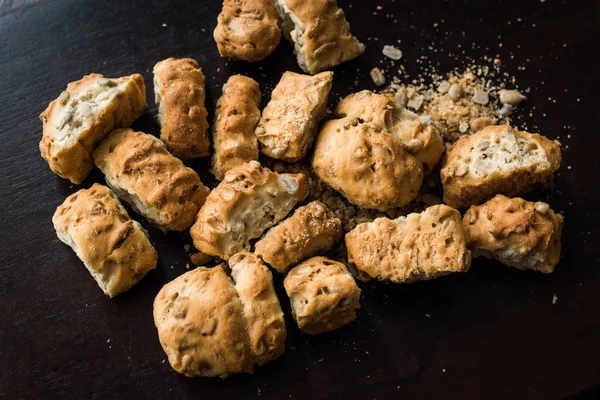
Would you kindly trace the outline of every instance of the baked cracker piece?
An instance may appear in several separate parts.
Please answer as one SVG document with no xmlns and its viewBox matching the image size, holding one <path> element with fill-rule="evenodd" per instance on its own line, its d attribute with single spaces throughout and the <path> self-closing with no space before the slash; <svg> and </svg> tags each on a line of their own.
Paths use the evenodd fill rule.
<svg viewBox="0 0 600 400">
<path fill-rule="evenodd" d="M 365 46 L 355 37 L 351 35 L 350 28 L 343 11 L 338 6 L 336 0 L 273 0 L 282 21 L 282 30 L 286 39 L 294 44 L 294 48 L 300 67 L 307 73 L 314 74 L 342 63 L 358 56 L 364 52 Z"/>
<path fill-rule="evenodd" d="M 252 62 L 260 61 L 272 53 L 280 42 L 281 34 L 277 12 L 271 0 L 224 0 L 222 10 L 218 17 L 218 23 L 213 34 L 220 55 L 227 58 Z"/>
<path fill-rule="evenodd" d="M 256 136 L 261 144 L 261 153 L 270 157 L 290 162 L 294 162 L 304 158 L 315 138 L 320 120 L 324 117 L 327 105 L 328 97 L 332 84 L 333 72 L 324 72 L 314 76 L 299 74 L 286 71 L 272 93 L 271 99 L 265 108 L 256 130 Z"/>
<path fill-rule="evenodd" d="M 331 249 L 342 236 L 342 223 L 327 206 L 319 201 L 313 201 L 304 206 L 300 207 L 289 217 L 280 224 L 268 231 L 255 245 L 255 253 L 280 273 L 286 273 L 290 267 L 307 258 L 315 255 L 320 252 L 325 252 Z"/>
<path fill-rule="evenodd" d="M 444 203 L 459 208 L 481 203 L 498 194 L 513 196 L 526 193 L 538 186 L 546 184 L 551 181 L 554 173 L 559 169 L 561 162 L 560 145 L 540 135 L 516 130 L 507 125 L 489 126 L 470 136 L 462 136 L 448 151 L 444 160 L 441 175 L 444 193 Z"/>
<path fill-rule="evenodd" d="M 68 197 L 57 209 L 52 220 L 59 239 L 73 249 L 89 271 L 105 294 L 111 298 L 129 289 L 144 277 L 147 272 L 155 268 L 157 263 L 157 254 L 150 242 L 146 232 L 139 223 L 131 219 L 115 194 L 108 188 L 97 183 L 88 189 L 82 189 Z"/>
<path fill-rule="evenodd" d="M 212 172 L 218 180 L 222 180 L 227 171 L 250 161 L 258 160 L 259 155 L 258 142 L 254 132 L 260 118 L 260 103 L 261 95 L 258 83 L 253 79 L 240 75 L 235 75 L 230 77 L 223 87 L 223 93 L 217 103 L 215 114 L 215 121 L 213 125 L 213 133 L 214 153 L 212 159 Z"/>
<path fill-rule="evenodd" d="M 445 205 L 437 205 L 428 208 L 420 214 L 414 213 L 393 220 L 386 218 L 377 218 L 372 222 L 360 224 L 346 235 L 346 244 L 348 251 L 348 261 L 355 265 L 361 279 L 374 279 L 396 283 L 410 283 L 415 281 L 432 279 L 455 272 L 466 272 L 471 266 L 471 253 L 467 248 L 460 212 Z"/>
<path fill-rule="evenodd" d="M 195 60 L 188 58 L 181 59 L 169 58 L 157 63 L 153 69 L 154 81 L 155 101 L 158 107 L 158 116 L 161 127 L 161 138 L 171 153 L 177 157 L 185 161 L 210 155 L 210 140 L 208 134 L 207 111 L 205 107 L 205 78 L 201 69 Z"/>
<path fill-rule="evenodd" d="M 532 270 L 547 273 L 553 272 L 560 258 L 561 248 L 561 234 L 563 226 L 563 217 L 552 210 L 546 202 L 529 202 L 521 198 L 511 198 L 501 195 L 497 195 L 493 198 L 480 206 L 473 206 L 464 214 L 463 223 L 466 234 L 468 247 L 473 251 L 474 257 L 481 256 L 498 260 L 505 265 L 524 270 Z"/>
<path fill-rule="evenodd" d="M 290 270 L 284 281 L 285 290 L 290 299 L 293 316 L 302 332 L 315 335 L 339 328 L 355 320 L 357 311 L 360 307 L 360 291 L 354 279 L 343 264 L 323 257 L 313 257 L 299 264 Z"/>
<path fill-rule="evenodd" d="M 43 134 L 39 146 L 42 157 L 46 160 L 53 172 L 75 184 L 81 184 L 94 167 L 92 154 L 97 145 L 111 132 L 118 128 L 127 128 L 142 114 L 146 105 L 146 93 L 143 77 L 139 74 L 118 78 L 107 78 L 99 74 L 90 74 L 78 81 L 71 82 L 58 98 L 51 102 L 47 108 L 40 116 L 43 126 Z"/>
<path fill-rule="evenodd" d="M 127 202 L 134 210 L 145 217 L 152 224 L 164 231 L 176 230 L 183 231 L 191 226 L 200 207 L 204 202 L 209 190 L 202 183 L 195 171 L 185 166 L 182 161 L 170 154 L 163 142 L 151 135 L 129 129 L 113 131 L 98 147 L 94 153 L 94 161 L 104 174 L 107 183 L 123 201 Z"/>
<path fill-rule="evenodd" d="M 302 174 L 279 174 L 261 166 L 257 161 L 252 161 L 227 172 L 223 180 L 210 194 L 198 214 L 195 223 L 190 231 L 195 247 L 203 253 L 227 260 L 236 253 L 250 249 L 250 240 L 260 237 L 264 232 L 286 216 L 296 204 L 304 199 L 308 193 L 308 184 Z"/>
</svg>

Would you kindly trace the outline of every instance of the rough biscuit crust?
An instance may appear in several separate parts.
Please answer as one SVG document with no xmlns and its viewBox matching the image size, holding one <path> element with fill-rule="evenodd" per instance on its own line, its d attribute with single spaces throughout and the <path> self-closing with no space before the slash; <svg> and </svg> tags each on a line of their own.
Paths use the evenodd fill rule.
<svg viewBox="0 0 600 400">
<path fill-rule="evenodd" d="M 385 211 L 391 208 L 404 206 L 416 197 L 423 180 L 423 170 L 421 162 L 405 150 L 400 141 L 373 124 L 361 123 L 358 119 L 344 118 L 328 121 L 323 127 L 316 140 L 312 162 L 312 166 L 320 179 L 341 193 L 352 203 L 361 207 Z"/>
<path fill-rule="evenodd" d="M 441 172 L 445 203 L 454 207 L 466 207 L 483 202 L 499 193 L 510 196 L 526 193 L 539 185 L 545 184 L 552 179 L 553 173 L 559 169 L 561 162 L 561 153 L 559 145 L 541 135 L 518 131 L 506 125 L 489 126 L 471 136 L 462 136 L 447 152 Z"/>
<path fill-rule="evenodd" d="M 135 221 L 131 220 L 114 193 L 106 187 L 96 183 L 89 189 L 82 189 L 68 197 L 57 209 L 53 217 L 53 223 L 59 239 L 73 249 L 89 271 L 105 294 L 112 297 L 129 289 L 144 277 L 147 272 L 155 268 L 157 263 L 157 254 L 150 242 L 144 229 Z"/>
<path fill-rule="evenodd" d="M 247 321 L 251 347 L 256 364 L 261 365 L 271 361 L 283 354 L 285 350 L 286 328 L 283 313 L 273 285 L 272 275 L 270 271 L 260 258 L 251 253 L 244 252 L 235 255 L 228 260 L 237 293 L 240 298 L 244 308 L 244 315 Z"/>
<path fill-rule="evenodd" d="M 218 180 L 222 180 L 226 172 L 231 169 L 253 160 L 258 160 L 259 155 L 258 144 L 255 134 L 255 130 L 260 118 L 260 103 L 261 95 L 258 83 L 253 79 L 240 75 L 235 75 L 230 77 L 223 87 L 223 94 L 217 103 L 215 114 L 215 121 L 213 125 L 213 132 L 214 154 L 212 158 L 212 172 Z"/>
<path fill-rule="evenodd" d="M 509 198 L 502 195 L 497 196 L 480 206 L 472 206 L 466 213 L 463 219 L 463 224 L 466 234 L 468 247 L 472 250 L 475 257 L 482 256 L 495 259 L 506 265 L 523 270 L 532 270 L 547 273 L 553 272 L 560 258 L 561 248 L 561 235 L 563 224 L 563 216 L 555 213 L 545 202 L 528 202 L 521 198 Z"/>
<path fill-rule="evenodd" d="M 196 61 L 189 58 L 180 59 L 170 58 L 156 64 L 154 68 L 154 80 L 155 100 L 159 110 L 158 116 L 161 127 L 161 138 L 171 153 L 177 157 L 185 161 L 210 155 L 210 140 L 208 134 L 207 111 L 205 107 L 205 78 Z"/>
<path fill-rule="evenodd" d="M 356 312 L 360 307 L 360 291 L 354 279 L 343 264 L 323 257 L 314 257 L 303 262 L 290 270 L 284 281 L 285 290 L 289 297 L 293 315 L 301 331 L 311 335 L 315 335 L 342 327 L 356 319 Z"/>
<path fill-rule="evenodd" d="M 282 30 L 286 39 L 294 44 L 294 48 L 300 67 L 306 72 L 314 74 L 354 58 L 365 52 L 365 46 L 355 37 L 351 35 L 350 28 L 343 11 L 338 6 L 336 0 L 274 0 L 275 5 L 282 20 Z"/>
<path fill-rule="evenodd" d="M 363 121 L 368 122 L 382 129 L 399 140 L 406 150 L 422 162 L 426 173 L 430 173 L 437 164 L 445 150 L 442 138 L 434 128 L 416 115 L 403 107 L 397 106 L 392 100 L 385 96 L 365 90 L 348 96 L 341 101 L 336 108 L 334 115 L 339 118 L 357 118 Z"/>
<path fill-rule="evenodd" d="M 224 0 L 221 12 L 218 17 L 218 24 L 213 34 L 218 50 L 222 57 L 238 60 L 243 60 L 251 62 L 262 60 L 272 53 L 280 42 L 281 34 L 277 12 L 271 0 Z"/>
<path fill-rule="evenodd" d="M 458 211 L 445 205 L 437 205 L 428 208 L 421 214 L 414 213 L 392 220 L 385 218 L 378 218 L 372 222 L 360 224 L 346 235 L 346 244 L 348 251 L 348 261 L 355 264 L 361 279 L 374 279 L 396 283 L 409 283 L 421 280 L 427 280 L 457 272 L 466 272 L 471 266 L 471 252 L 467 250 L 461 215 Z"/>
<path fill-rule="evenodd" d="M 41 155 L 48 163 L 53 172 L 75 184 L 82 183 L 94 166 L 92 154 L 96 146 L 111 132 L 116 129 L 129 127 L 143 112 L 146 105 L 146 92 L 143 77 L 138 74 L 116 79 L 106 78 L 99 74 L 90 74 L 80 80 L 68 84 L 67 88 L 58 98 L 51 102 L 47 108 L 40 116 L 43 126 L 43 135 L 39 145 Z"/>
<path fill-rule="evenodd" d="M 199 267 L 182 275 L 163 286 L 155 299 L 153 315 L 160 342 L 174 370 L 189 377 L 203 376 L 208 377 L 226 377 L 231 374 L 244 372 L 252 373 L 254 361 L 243 306 L 230 279 L 221 266 L 212 268 Z"/>
<path fill-rule="evenodd" d="M 256 135 L 261 144 L 261 153 L 273 158 L 294 162 L 304 158 L 316 135 L 319 121 L 325 116 L 329 92 L 331 91 L 333 72 L 324 72 L 314 76 L 303 75 L 287 71 L 283 75 L 280 81 L 273 91 L 271 99 L 264 110 L 256 131 Z"/>
<path fill-rule="evenodd" d="M 250 240 L 260 237 L 264 232 L 286 216 L 296 204 L 304 199 L 308 193 L 308 184 L 302 174 L 279 174 L 261 166 L 258 162 L 252 161 L 227 172 L 224 179 L 210 194 L 198 214 L 195 223 L 190 231 L 195 247 L 204 253 L 227 260 L 237 252 L 250 250 Z"/>
<path fill-rule="evenodd" d="M 192 225 L 195 217 L 209 192 L 208 188 L 204 186 L 195 171 L 187 167 L 178 159 L 169 153 L 163 142 L 153 136 L 128 129 L 113 131 L 94 151 L 94 161 L 104 174 L 108 185 L 113 189 L 118 196 L 153 224 L 164 231 L 174 230 L 183 231 Z"/>
<path fill-rule="evenodd" d="M 342 223 L 327 206 L 319 201 L 314 201 L 297 209 L 292 216 L 267 232 L 263 238 L 256 243 L 254 252 L 280 273 L 286 273 L 290 267 L 307 258 L 315 255 L 320 252 L 325 252 L 331 249 L 342 236 Z"/>
</svg>

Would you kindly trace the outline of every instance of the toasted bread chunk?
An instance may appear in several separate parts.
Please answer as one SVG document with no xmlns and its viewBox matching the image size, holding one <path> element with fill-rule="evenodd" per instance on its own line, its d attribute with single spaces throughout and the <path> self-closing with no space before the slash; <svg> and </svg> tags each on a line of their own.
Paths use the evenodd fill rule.
<svg viewBox="0 0 600 400">
<path fill-rule="evenodd" d="M 145 85 L 141 75 L 137 74 L 116 79 L 106 78 L 99 74 L 91 74 L 78 81 L 70 83 L 57 99 L 51 102 L 48 107 L 40 116 L 43 126 L 43 135 L 39 145 L 42 157 L 46 160 L 53 172 L 75 184 L 81 184 L 94 167 L 92 154 L 97 145 L 111 132 L 118 128 L 127 128 L 143 113 L 146 103 Z"/>
<path fill-rule="evenodd" d="M 111 297 L 128 290 L 144 277 L 147 272 L 155 268 L 157 263 L 157 253 L 151 244 L 145 231 L 137 222 L 132 220 L 113 192 L 103 185 L 95 184 L 89 189 L 82 189 L 68 197 L 63 204 L 58 207 L 53 217 L 53 223 L 59 239 L 73 249 L 89 271 L 105 294 Z"/>
<path fill-rule="evenodd" d="M 506 125 L 500 126 L 489 126 L 471 136 L 463 136 L 448 150 L 441 172 L 445 203 L 454 207 L 466 207 L 483 202 L 497 194 L 512 196 L 525 193 L 539 185 L 547 183 L 560 166 L 561 156 L 560 145 L 538 134 L 533 134 L 516 130 Z"/>
<path fill-rule="evenodd" d="M 270 271 L 260 258 L 253 254 L 243 252 L 230 257 L 229 264 L 237 293 L 243 305 L 243 310 L 247 323 L 250 340 L 251 349 L 254 355 L 255 362 L 260 365 L 267 363 L 277 358 L 285 352 L 286 327 L 283 313 L 277 296 L 274 289 L 272 275 Z"/>
<path fill-rule="evenodd" d="M 254 252 L 280 273 L 286 273 L 290 267 L 307 258 L 315 255 L 320 252 L 327 252 L 342 237 L 342 223 L 327 206 L 319 201 L 314 201 L 304 206 L 298 208 L 295 213 L 277 226 L 268 231 L 263 238 L 256 243 Z"/>
<path fill-rule="evenodd" d="M 183 231 L 191 226 L 200 207 L 204 202 L 209 190 L 202 183 L 195 171 L 187 167 L 178 159 L 169 153 L 163 142 L 153 136 L 128 129 L 113 131 L 94 151 L 94 161 L 104 174 L 107 183 L 123 201 L 127 202 L 134 210 L 145 217 L 152 224 L 164 231 L 176 230 Z"/>
<path fill-rule="evenodd" d="M 280 42 L 281 36 L 277 12 L 271 0 L 224 0 L 222 10 L 218 17 L 218 24 L 213 33 L 220 55 L 227 58 L 252 62 L 259 61 L 270 55 Z"/>
<path fill-rule="evenodd" d="M 261 152 L 269 157 L 291 162 L 297 161 L 304 158 L 316 135 L 319 121 L 324 117 L 327 105 L 328 95 L 331 89 L 333 73 L 329 72 L 324 72 L 314 76 L 310 76 L 289 72 L 284 73 L 280 81 L 273 91 L 271 99 L 264 110 L 256 131 L 256 135 L 261 144 Z"/>
<path fill-rule="evenodd" d="M 226 171 L 250 161 L 257 160 L 259 155 L 258 144 L 255 134 L 255 130 L 260 118 L 260 103 L 261 95 L 258 83 L 253 79 L 240 75 L 235 75 L 230 77 L 223 87 L 223 94 L 217 103 L 213 128 L 214 154 L 212 160 L 212 172 L 218 180 L 222 180 Z"/>
<path fill-rule="evenodd" d="M 307 73 L 314 74 L 354 58 L 358 56 L 364 52 L 365 46 L 355 37 L 351 35 L 350 28 L 343 11 L 338 6 L 336 0 L 274 0 L 275 5 L 282 20 L 282 30 L 286 39 L 294 44 L 294 51 L 297 56 L 299 66 Z"/>
<path fill-rule="evenodd" d="M 420 118 L 415 114 L 403 107 L 396 105 L 392 100 L 385 96 L 366 90 L 345 97 L 338 105 L 334 113 L 336 117 L 355 118 L 372 124 L 385 131 L 400 141 L 405 149 L 423 163 L 425 173 L 430 173 L 438 163 L 445 149 L 442 139 L 438 132 L 428 123 L 426 118 Z"/>
<path fill-rule="evenodd" d="M 205 107 L 205 78 L 196 61 L 189 58 L 180 59 L 170 58 L 156 64 L 154 68 L 154 80 L 155 100 L 159 111 L 158 115 L 161 128 L 161 138 L 171 153 L 185 161 L 210 155 L 210 141 L 208 134 L 207 111 Z"/>
<path fill-rule="evenodd" d="M 471 252 L 467 250 L 461 215 L 456 209 L 443 205 L 428 207 L 422 214 L 415 213 L 392 220 L 385 218 L 377 218 L 372 222 L 360 224 L 346 235 L 346 244 L 348 251 L 348 261 L 355 264 L 362 280 L 374 279 L 396 283 L 410 283 L 415 281 L 432 279 L 455 272 L 466 272 L 471 266 Z"/>
<path fill-rule="evenodd" d="M 473 206 L 468 210 L 463 219 L 463 224 L 466 234 L 468 247 L 472 250 L 475 257 L 480 256 L 496 259 L 505 265 L 524 270 L 532 270 L 547 273 L 553 272 L 560 258 L 561 248 L 561 235 L 563 224 L 563 216 L 555 213 L 545 202 L 528 202 L 521 198 L 511 198 L 501 195 L 497 195 L 492 199 L 480 206 Z"/>
<path fill-rule="evenodd" d="M 234 285 L 221 266 L 212 268 L 199 267 L 182 275 L 163 286 L 155 299 L 153 315 L 160 342 L 168 358 L 171 367 L 176 371 L 189 377 L 226 377 L 232 374 L 241 372 L 252 373 L 254 361 L 243 305 L 238 296 Z"/>
<path fill-rule="evenodd" d="M 423 170 L 421 162 L 404 150 L 400 141 L 373 124 L 360 122 L 356 119 L 344 118 L 328 121 L 323 127 L 316 141 L 312 162 L 312 166 L 320 179 L 341 193 L 352 203 L 361 207 L 385 211 L 391 208 L 404 206 L 416 197 L 423 180 Z"/>
<path fill-rule="evenodd" d="M 236 253 L 250 249 L 250 240 L 260 237 L 264 232 L 286 216 L 296 204 L 304 199 L 308 193 L 308 185 L 302 174 L 279 174 L 261 166 L 258 162 L 252 161 L 227 172 L 224 179 L 210 194 L 198 214 L 195 223 L 190 231 L 195 247 L 203 253 L 227 260 Z"/>
<path fill-rule="evenodd" d="M 323 257 L 313 257 L 292 268 L 284 280 L 284 285 L 286 292 L 289 297 L 293 315 L 301 331 L 311 335 L 315 335 L 339 328 L 355 320 L 357 311 L 360 307 L 360 291 L 354 279 L 343 264 Z"/>
</svg>

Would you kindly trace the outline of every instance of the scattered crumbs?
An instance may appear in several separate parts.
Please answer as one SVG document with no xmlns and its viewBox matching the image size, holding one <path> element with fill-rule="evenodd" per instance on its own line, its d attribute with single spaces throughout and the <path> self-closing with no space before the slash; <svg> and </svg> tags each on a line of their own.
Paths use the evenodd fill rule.
<svg viewBox="0 0 600 400">
<path fill-rule="evenodd" d="M 186 263 L 185 266 L 186 269 L 189 269 L 190 267 L 189 263 Z"/>
<path fill-rule="evenodd" d="M 163 359 L 161 362 L 163 365 L 166 361 L 166 359 Z"/>
<path fill-rule="evenodd" d="M 387 57 L 391 59 L 396 61 L 401 59 L 403 55 L 402 51 L 399 49 L 393 46 L 389 45 L 385 45 L 382 50 L 382 54 Z"/>
<path fill-rule="evenodd" d="M 425 316 L 428 318 L 432 317 L 429 315 L 431 314 L 426 313 Z"/>
<path fill-rule="evenodd" d="M 166 23 L 162 23 L 162 27 L 165 27 L 165 29 L 168 25 Z"/>
<path fill-rule="evenodd" d="M 553 294 L 552 303 L 553 305 L 557 303 L 558 299 L 559 298 L 555 295 L 557 294 Z"/>
<path fill-rule="evenodd" d="M 187 244 L 184 245 L 184 250 L 187 251 L 189 251 L 191 249 L 191 245 Z"/>
<path fill-rule="evenodd" d="M 380 11 L 381 10 L 383 10 L 383 7 L 380 5 L 379 5 L 375 8 Z"/>
<path fill-rule="evenodd" d="M 385 84 L 385 78 L 382 71 L 378 68 L 376 67 L 370 70 L 370 76 L 376 86 L 381 86 Z"/>
<path fill-rule="evenodd" d="M 446 369 L 442 369 L 442 372 L 445 373 L 446 371 Z"/>
<path fill-rule="evenodd" d="M 571 166 L 567 166 L 567 169 L 570 170 L 573 168 Z"/>
<path fill-rule="evenodd" d="M 106 343 L 110 343 L 111 341 L 110 337 L 109 339 L 107 339 Z"/>
</svg>

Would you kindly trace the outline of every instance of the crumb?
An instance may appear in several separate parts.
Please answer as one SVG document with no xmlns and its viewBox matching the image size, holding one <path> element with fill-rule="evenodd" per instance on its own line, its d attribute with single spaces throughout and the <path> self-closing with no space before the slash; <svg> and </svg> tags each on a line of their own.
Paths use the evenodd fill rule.
<svg viewBox="0 0 600 400">
<path fill-rule="evenodd" d="M 162 27 L 167 27 L 167 24 L 166 23 L 162 23 Z"/>
<path fill-rule="evenodd" d="M 190 261 L 195 265 L 199 266 L 209 264 L 212 259 L 212 257 L 201 252 L 197 252 L 193 254 L 192 254 L 190 258 Z"/>
<path fill-rule="evenodd" d="M 553 305 L 557 303 L 558 299 L 559 298 L 555 295 L 557 294 L 554 294 L 552 299 L 552 303 Z"/>
<path fill-rule="evenodd" d="M 186 244 L 183 246 L 185 251 L 189 251 L 191 249 L 191 245 L 187 244 Z"/>
<path fill-rule="evenodd" d="M 372 68 L 370 72 L 370 76 L 376 86 L 381 86 L 385 84 L 385 78 L 382 72 L 379 68 Z"/>
</svg>

